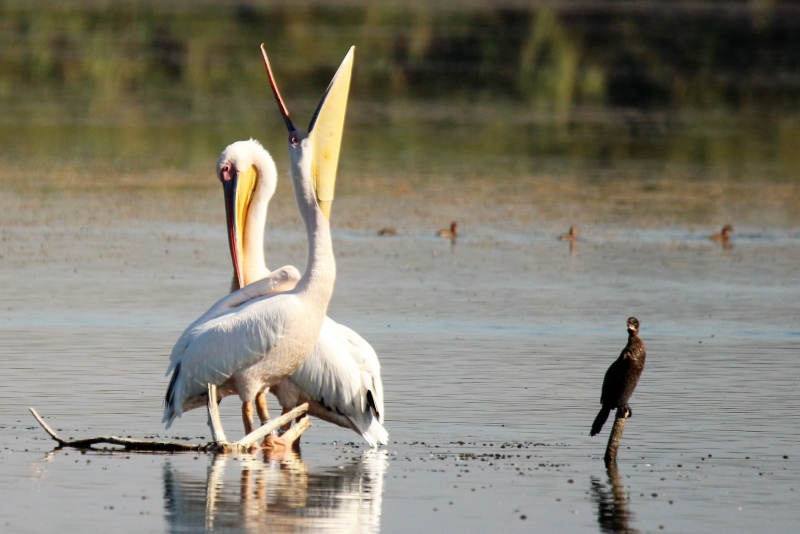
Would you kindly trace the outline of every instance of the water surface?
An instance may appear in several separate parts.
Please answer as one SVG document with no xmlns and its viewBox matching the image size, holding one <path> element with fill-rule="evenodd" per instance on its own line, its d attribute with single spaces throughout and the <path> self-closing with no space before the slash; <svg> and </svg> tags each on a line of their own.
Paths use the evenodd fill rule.
<svg viewBox="0 0 800 534">
<path fill-rule="evenodd" d="M 301 458 L 279 463 L 257 458 L 58 451 L 25 410 L 35 405 L 62 434 L 75 438 L 105 433 L 208 439 L 203 412 L 189 412 L 167 433 L 159 423 L 168 352 L 181 330 L 226 288 L 229 277 L 223 224 L 179 223 L 154 219 L 84 226 L 70 216 L 56 214 L 49 225 L 4 227 L 0 274 L 4 285 L 2 445 L 0 475 L 4 478 L 3 518 L 9 528 L 21 532 L 60 528 L 129 531 L 153 531 L 213 528 L 222 530 L 443 531 L 490 529 L 596 531 L 629 528 L 641 531 L 784 531 L 797 521 L 798 435 L 797 367 L 792 364 L 800 343 L 796 285 L 798 232 L 775 229 L 753 231 L 726 250 L 689 228 L 653 230 L 585 228 L 575 250 L 544 231 L 510 233 L 487 226 L 468 228 L 456 244 L 419 231 L 384 239 L 365 229 L 334 232 L 340 274 L 329 315 L 357 330 L 375 346 L 383 365 L 390 446 L 372 453 L 353 434 L 320 422 L 304 435 Z M 632 402 L 635 414 L 628 423 L 619 462 L 619 478 L 609 477 L 602 463 L 605 437 L 588 438 L 604 371 L 625 343 L 624 323 L 629 314 L 639 317 L 648 351 L 647 367 Z M 303 264 L 304 239 L 296 221 L 270 230 L 267 249 L 270 265 Z M 232 435 L 239 429 L 238 407 L 223 402 L 223 417 Z M 469 206 L 484 215 L 501 207 Z"/>
<path fill-rule="evenodd" d="M 89 0 L 68 6 L 4 4 L 0 9 L 0 288 L 0 393 L 0 522 L 7 531 L 222 532 L 496 532 L 786 532 L 799 522 L 800 415 L 798 396 L 800 200 L 797 91 L 798 10 L 792 5 L 736 2 L 647 4 L 553 2 L 529 7 L 506 2 L 436 7 L 347 1 L 333 7 L 211 2 L 106 6 Z M 302 125 L 349 44 L 359 48 L 332 223 L 339 275 L 328 314 L 371 341 L 382 361 L 390 446 L 369 452 L 355 434 L 318 421 L 304 436 L 300 455 L 277 458 L 57 450 L 26 410 L 33 405 L 67 438 L 109 434 L 205 441 L 209 436 L 202 411 L 189 412 L 167 432 L 160 423 L 168 353 L 184 328 L 227 291 L 230 275 L 221 194 L 211 168 L 228 143 L 255 136 L 275 155 L 282 179 L 269 214 L 268 265 L 304 265 L 306 244 L 289 186 L 282 124 L 266 91 L 257 45 L 266 41 L 287 99 Z M 606 471 L 602 459 L 607 434 L 589 438 L 604 372 L 625 344 L 625 320 L 636 315 L 649 354 L 615 471 Z M 237 403 L 222 402 L 223 420 L 231 437 L 239 433 Z M 708 240 L 725 222 L 735 226 L 731 248 Z M 455 219 L 463 235 L 454 243 L 433 236 Z M 581 228 L 573 246 L 556 239 L 573 223 Z M 398 237 L 377 237 L 385 225 L 397 228 Z"/>
</svg>

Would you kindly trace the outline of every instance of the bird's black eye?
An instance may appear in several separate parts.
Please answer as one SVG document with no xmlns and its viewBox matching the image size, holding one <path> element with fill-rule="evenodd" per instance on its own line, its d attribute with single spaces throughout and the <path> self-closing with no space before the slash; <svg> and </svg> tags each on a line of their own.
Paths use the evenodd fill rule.
<svg viewBox="0 0 800 534">
<path fill-rule="evenodd" d="M 298 146 L 299 142 L 298 137 L 293 135 L 292 137 L 291 135 L 290 141 L 291 145 L 295 147 Z"/>
</svg>

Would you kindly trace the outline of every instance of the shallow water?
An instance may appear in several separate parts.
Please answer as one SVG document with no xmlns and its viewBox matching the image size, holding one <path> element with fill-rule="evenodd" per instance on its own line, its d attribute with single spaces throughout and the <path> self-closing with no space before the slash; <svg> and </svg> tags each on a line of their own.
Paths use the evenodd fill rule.
<svg viewBox="0 0 800 534">
<path fill-rule="evenodd" d="M 353 1 L 329 6 L 176 1 L 115 6 L 86 0 L 64 9 L 59 3 L 2 6 L 0 46 L 0 377 L 0 531 L 127 532 L 530 532 L 788 532 L 800 521 L 800 368 L 794 363 L 800 348 L 800 205 L 797 58 L 800 13 L 794 5 L 732 2 L 670 4 L 669 17 L 656 4 L 551 2 L 530 7 L 504 1 L 428 6 Z M 189 412 L 167 432 L 160 423 L 168 355 L 181 330 L 228 290 L 230 272 L 220 191 L 210 169 L 222 147 L 234 140 L 256 136 L 274 153 L 282 178 L 286 168 L 283 126 L 266 91 L 257 45 L 266 42 L 294 116 L 303 125 L 347 46 L 359 47 L 332 222 L 339 274 L 329 316 L 355 329 L 375 346 L 383 366 L 390 446 L 370 452 L 355 434 L 318 421 L 304 434 L 300 458 L 57 450 L 26 410 L 33 405 L 67 438 L 111 434 L 209 440 L 203 411 Z M 637 316 L 648 351 L 647 366 L 632 401 L 617 471 L 606 471 L 602 459 L 608 432 L 589 438 L 604 372 L 625 344 L 625 319 Z M 269 213 L 268 265 L 305 265 L 305 243 L 288 183 L 283 178 Z M 235 401 L 220 406 L 230 437 L 241 425 Z M 736 227 L 730 249 L 707 239 L 728 221 Z M 463 234 L 455 244 L 432 235 L 456 219 Z M 574 223 L 581 228 L 573 247 L 554 238 Z M 397 238 L 374 235 L 383 226 L 397 227 Z"/>
<path fill-rule="evenodd" d="M 32 194 L 24 199 L 47 206 L 48 224 L 27 224 L 25 209 L 6 208 L 0 276 L 4 294 L 2 315 L 0 439 L 1 517 L 8 531 L 78 530 L 147 532 L 163 530 L 389 532 L 430 531 L 660 531 L 788 531 L 799 519 L 800 402 L 796 394 L 800 373 L 794 361 L 800 347 L 797 274 L 798 230 L 764 227 L 736 229 L 732 248 L 724 249 L 698 230 L 685 227 L 584 227 L 574 250 L 537 225 L 467 225 L 456 244 L 421 231 L 383 239 L 342 214 L 342 227 L 334 233 L 339 275 L 329 315 L 359 331 L 376 349 L 382 361 L 390 446 L 371 453 L 355 435 L 319 421 L 303 436 L 302 455 L 282 463 L 249 456 L 225 458 L 202 454 L 154 455 L 54 449 L 25 408 L 34 406 L 67 437 L 111 434 L 209 439 L 203 412 L 189 412 L 166 433 L 160 423 L 167 355 L 183 328 L 226 290 L 230 276 L 222 223 L 174 222 L 168 214 L 118 218 L 114 207 L 100 225 L 81 219 L 81 195 L 46 200 Z M 596 412 L 602 375 L 625 343 L 624 321 L 637 315 L 648 350 L 647 366 L 634 396 L 619 461 L 619 477 L 605 471 L 602 460 L 607 432 L 591 439 L 587 432 Z M 305 245 L 296 220 L 273 225 L 267 245 L 269 265 L 304 264 Z M 503 203 L 472 202 L 461 208 L 483 220 L 502 219 Z M 232 435 L 240 424 L 235 403 L 223 402 L 223 418 Z M 198 193 L 186 201 L 197 210 L 211 201 Z"/>
</svg>

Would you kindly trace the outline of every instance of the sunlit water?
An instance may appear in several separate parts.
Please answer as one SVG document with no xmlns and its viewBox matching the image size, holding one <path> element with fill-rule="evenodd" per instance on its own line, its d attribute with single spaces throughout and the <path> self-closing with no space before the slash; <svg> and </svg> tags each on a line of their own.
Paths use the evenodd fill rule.
<svg viewBox="0 0 800 534">
<path fill-rule="evenodd" d="M 223 224 L 170 222 L 165 215 L 88 224 L 80 218 L 80 198 L 30 199 L 48 206 L 48 224 L 8 223 L 2 228 L 0 386 L 4 401 L 0 410 L 0 514 L 4 531 L 226 532 L 297 531 L 366 532 L 562 531 L 787 532 L 800 520 L 800 405 L 796 359 L 800 345 L 797 231 L 777 228 L 741 228 L 728 250 L 707 239 L 707 233 L 677 226 L 652 229 L 584 227 L 573 251 L 552 232 L 533 226 L 466 225 L 457 243 L 433 237 L 433 230 L 378 238 L 372 229 L 334 231 L 339 274 L 329 315 L 361 333 L 378 351 L 383 367 L 390 446 L 372 453 L 355 434 L 318 421 L 303 437 L 301 457 L 275 461 L 249 456 L 226 458 L 194 453 L 167 455 L 98 451 L 57 450 L 26 410 L 33 405 L 67 438 L 107 434 L 187 438 L 200 443 L 210 436 L 201 409 L 187 414 L 166 432 L 160 422 L 168 353 L 183 328 L 226 290 L 230 275 Z M 603 373 L 625 344 L 625 319 L 638 316 L 648 351 L 647 366 L 631 403 L 634 414 L 626 426 L 617 473 L 607 473 L 602 460 L 608 429 L 593 439 L 587 433 L 597 410 Z M 304 265 L 305 240 L 295 220 L 270 230 L 267 247 L 269 266 Z M 241 431 L 236 402 L 222 402 L 223 419 L 231 436 Z M 473 202 L 462 209 L 486 213 L 502 209 Z M 24 209 L 3 215 L 9 220 L 27 221 Z"/>
<path fill-rule="evenodd" d="M 797 94 L 798 10 L 788 2 L 682 2 L 666 11 L 629 2 L 457 5 L 354 2 L 297 9 L 294 3 L 168 2 L 107 5 L 87 0 L 61 10 L 11 2 L 0 14 L 0 476 L 0 532 L 530 532 L 789 532 L 800 522 L 800 369 L 796 362 L 800 346 L 800 203 Z M 106 434 L 209 440 L 203 410 L 190 411 L 167 432 L 160 423 L 168 354 L 183 329 L 226 291 L 231 277 L 219 190 L 210 171 L 217 154 L 231 141 L 256 136 L 274 153 L 283 180 L 270 210 L 269 267 L 305 264 L 305 240 L 288 186 L 284 129 L 267 90 L 257 46 L 265 41 L 294 117 L 305 125 L 334 69 L 350 44 L 358 48 L 333 220 L 338 279 L 329 314 L 370 340 L 382 361 L 390 445 L 374 453 L 353 433 L 318 421 L 304 436 L 300 458 L 57 450 L 27 411 L 33 405 L 68 439 Z M 602 459 L 608 433 L 589 438 L 604 372 L 625 344 L 625 319 L 638 316 L 649 359 L 633 399 L 616 471 L 606 472 Z M 221 408 L 229 437 L 241 431 L 237 402 L 224 401 Z M 731 249 L 707 239 L 728 221 L 735 227 Z M 455 219 L 464 233 L 455 244 L 432 235 Z M 572 223 L 581 227 L 574 247 L 555 238 Z M 396 226 L 398 237 L 377 237 L 382 226 Z"/>
</svg>

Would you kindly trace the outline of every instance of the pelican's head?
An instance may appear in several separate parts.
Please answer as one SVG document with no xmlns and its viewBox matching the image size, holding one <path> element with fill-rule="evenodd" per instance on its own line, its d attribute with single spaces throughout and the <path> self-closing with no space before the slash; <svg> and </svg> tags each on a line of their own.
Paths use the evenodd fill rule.
<svg viewBox="0 0 800 534">
<path fill-rule="evenodd" d="M 246 256 L 246 251 L 259 251 L 263 244 L 255 243 L 245 243 L 246 229 L 249 225 L 255 226 L 259 231 L 252 234 L 260 234 L 265 222 L 267 204 L 275 192 L 277 173 L 273 159 L 258 141 L 252 139 L 247 141 L 238 141 L 228 146 L 220 156 L 217 165 L 217 176 L 221 182 L 224 190 L 229 244 L 235 271 L 241 288 L 245 285 L 245 264 L 250 260 Z M 263 251 L 258 258 L 253 258 L 254 262 L 263 262 Z"/>
<path fill-rule="evenodd" d="M 639 329 L 639 321 L 634 317 L 630 317 L 627 321 L 627 330 L 629 334 L 637 334 Z"/>
<path fill-rule="evenodd" d="M 316 110 L 306 133 L 296 127 L 280 94 L 265 50 L 262 43 L 261 51 L 273 93 L 288 130 L 288 145 L 293 168 L 310 165 L 311 180 L 319 207 L 326 218 L 330 218 L 330 208 L 334 195 L 335 182 L 352 70 L 355 47 L 351 47 L 324 94 Z"/>
</svg>

